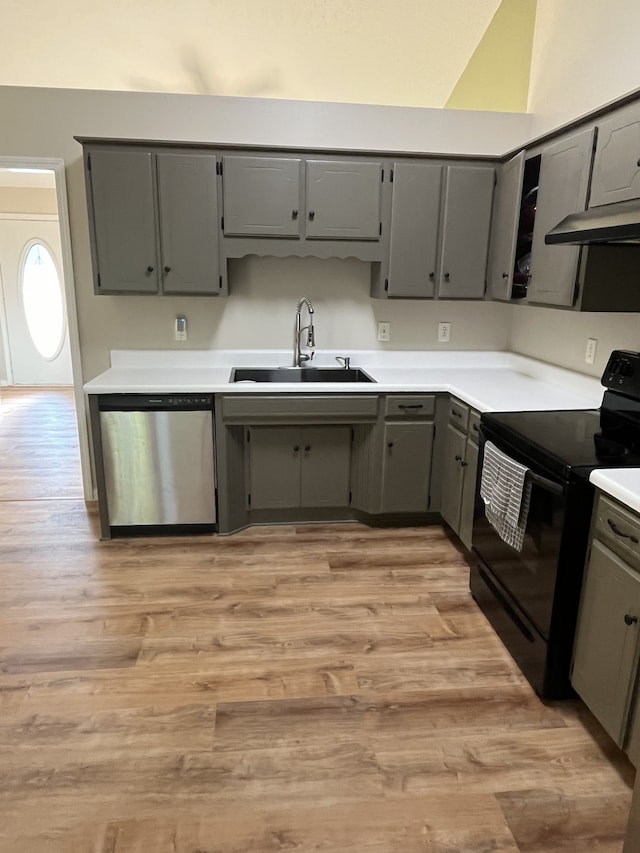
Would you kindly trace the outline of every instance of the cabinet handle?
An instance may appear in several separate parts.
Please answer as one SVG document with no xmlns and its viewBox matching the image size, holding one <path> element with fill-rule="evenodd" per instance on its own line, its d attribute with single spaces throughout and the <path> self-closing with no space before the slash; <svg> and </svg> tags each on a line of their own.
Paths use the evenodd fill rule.
<svg viewBox="0 0 640 853">
<path fill-rule="evenodd" d="M 509 273 L 503 273 L 502 276 L 503 279 L 508 279 L 509 277 Z"/>
<path fill-rule="evenodd" d="M 474 423 L 472 426 L 473 431 L 478 432 L 479 432 L 479 428 L 478 424 Z"/>
<path fill-rule="evenodd" d="M 389 441 L 387 445 L 388 448 L 393 448 L 394 443 L 392 442 L 394 441 Z"/>
<path fill-rule="evenodd" d="M 614 534 L 623 538 L 628 538 L 632 543 L 637 544 L 639 543 L 639 539 L 635 536 L 630 534 L 625 533 L 619 529 L 616 525 L 611 519 L 607 519 L 607 522 Z"/>
<path fill-rule="evenodd" d="M 305 453 L 306 452 L 310 452 L 311 448 L 311 446 L 310 445 L 306 445 L 304 448 Z"/>
<path fill-rule="evenodd" d="M 458 418 L 462 418 L 462 414 L 459 412 L 455 410 L 451 410 L 451 415 Z"/>
<path fill-rule="evenodd" d="M 435 274 L 434 272 L 430 272 L 428 277 L 430 281 L 434 281 L 435 279 Z"/>
<path fill-rule="evenodd" d="M 637 164 L 638 167 L 640 167 L 640 159 L 638 159 Z"/>
<path fill-rule="evenodd" d="M 298 211 L 297 209 L 293 209 L 292 212 L 292 219 L 294 220 L 298 218 Z"/>
<path fill-rule="evenodd" d="M 462 457 L 459 455 L 455 455 L 455 461 L 461 461 Z"/>
<path fill-rule="evenodd" d="M 444 278 L 447 282 L 450 278 L 450 274 L 447 272 L 445 272 L 444 274 Z"/>
<path fill-rule="evenodd" d="M 296 445 L 293 447 L 293 451 L 297 453 L 298 451 L 299 453 L 299 447 L 300 446 Z"/>
<path fill-rule="evenodd" d="M 463 467 L 463 468 L 468 466 L 468 462 L 464 461 L 461 461 L 461 467 Z"/>
<path fill-rule="evenodd" d="M 421 409 L 423 408 L 423 404 L 398 404 L 398 408 L 402 410 L 416 410 Z"/>
<path fill-rule="evenodd" d="M 147 272 L 150 273 L 154 271 L 154 267 L 150 265 L 148 266 L 147 267 Z"/>
<path fill-rule="evenodd" d="M 167 273 L 169 273 L 171 271 L 171 267 L 169 266 L 165 266 L 164 268 L 164 272 Z"/>
<path fill-rule="evenodd" d="M 309 216 L 309 220 L 314 220 L 315 216 L 315 211 L 311 210 L 310 209 L 308 216 Z"/>
<path fill-rule="evenodd" d="M 625 622 L 627 626 L 629 626 L 633 624 L 638 622 L 638 617 L 636 616 L 632 616 L 628 614 L 625 614 L 624 619 Z"/>
</svg>

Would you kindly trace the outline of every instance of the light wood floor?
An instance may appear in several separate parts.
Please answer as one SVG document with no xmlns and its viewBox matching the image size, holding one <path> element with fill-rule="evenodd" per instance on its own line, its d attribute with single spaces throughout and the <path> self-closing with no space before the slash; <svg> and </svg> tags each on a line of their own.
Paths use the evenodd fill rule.
<svg viewBox="0 0 640 853">
<path fill-rule="evenodd" d="M 359 853 L 621 853 L 634 771 L 579 702 L 540 703 L 469 596 L 467 566 L 462 554 L 440 527 L 387 530 L 355 525 L 296 526 L 253 529 L 228 538 L 200 537 L 98 541 L 98 520 L 83 504 L 74 445 L 71 397 L 47 390 L 42 396 L 3 391 L 0 412 L 0 851 L 19 853 L 267 853 L 274 851 Z"/>
</svg>

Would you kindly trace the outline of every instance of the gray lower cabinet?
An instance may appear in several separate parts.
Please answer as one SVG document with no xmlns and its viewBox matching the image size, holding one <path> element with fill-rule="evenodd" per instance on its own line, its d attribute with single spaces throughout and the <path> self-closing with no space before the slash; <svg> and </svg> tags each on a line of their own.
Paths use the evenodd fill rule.
<svg viewBox="0 0 640 853">
<path fill-rule="evenodd" d="M 443 518 L 458 536 L 467 548 L 471 548 L 472 528 L 479 452 L 478 443 L 479 414 L 452 397 L 449 406 L 449 420 L 445 434 L 443 456 L 440 512 Z"/>
<path fill-rule="evenodd" d="M 434 430 L 433 422 L 410 421 L 401 423 L 389 422 L 384 425 L 382 476 L 380 509 L 382 513 L 415 512 L 426 512 L 428 507 Z"/>
<path fill-rule="evenodd" d="M 299 427 L 257 426 L 247 428 L 246 436 L 249 460 L 249 490 L 246 504 L 252 509 L 287 509 L 301 507 L 341 507 L 349 505 L 350 480 L 351 428 L 343 426 L 305 426 Z"/>
<path fill-rule="evenodd" d="M 85 148 L 85 168 L 94 274 L 94 289 L 97 294 L 192 294 L 221 295 L 223 287 L 218 268 L 218 224 L 216 170 L 216 155 L 207 153 L 159 151 L 116 146 Z"/>
<path fill-rule="evenodd" d="M 640 518 L 601 493 L 597 499 L 592 528 L 592 539 L 584 577 L 573 657 L 571 680 L 576 691 L 618 746 L 626 749 L 639 736 L 630 725 L 636 695 L 638 670 L 640 601 L 640 548 L 638 541 L 640 530 Z"/>
<path fill-rule="evenodd" d="M 640 106 L 636 103 L 615 113 L 611 117 L 598 122 L 598 137 L 591 184 L 590 207 L 598 206 L 620 201 L 640 198 Z"/>
</svg>

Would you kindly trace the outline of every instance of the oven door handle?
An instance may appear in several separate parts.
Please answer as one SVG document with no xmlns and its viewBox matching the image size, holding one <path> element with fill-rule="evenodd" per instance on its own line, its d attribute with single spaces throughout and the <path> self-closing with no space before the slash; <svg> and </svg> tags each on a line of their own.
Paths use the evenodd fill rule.
<svg viewBox="0 0 640 853">
<path fill-rule="evenodd" d="M 526 476 L 532 483 L 547 491 L 557 495 L 562 495 L 564 492 L 564 487 L 561 485 L 553 481 L 539 475 L 528 469 Z"/>
</svg>

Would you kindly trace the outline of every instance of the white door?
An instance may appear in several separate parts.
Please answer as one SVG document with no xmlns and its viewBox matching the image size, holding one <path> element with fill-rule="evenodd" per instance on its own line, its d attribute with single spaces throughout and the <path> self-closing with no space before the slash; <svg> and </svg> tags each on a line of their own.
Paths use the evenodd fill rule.
<svg viewBox="0 0 640 853">
<path fill-rule="evenodd" d="M 8 360 L 7 371 L 10 383 L 17 385 L 72 385 L 72 372 L 62 273 L 62 256 L 58 219 L 10 218 L 5 214 L 0 220 L 0 278 L 4 310 L 5 356 Z"/>
</svg>

